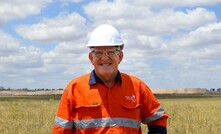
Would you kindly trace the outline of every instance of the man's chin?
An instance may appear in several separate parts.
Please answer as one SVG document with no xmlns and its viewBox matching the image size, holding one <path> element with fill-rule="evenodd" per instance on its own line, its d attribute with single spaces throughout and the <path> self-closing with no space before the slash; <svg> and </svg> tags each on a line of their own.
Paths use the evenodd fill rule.
<svg viewBox="0 0 221 134">
<path fill-rule="evenodd" d="M 109 70 L 108 71 L 106 70 L 101 70 L 97 72 L 98 74 L 97 75 L 103 78 L 108 78 L 112 76 L 113 74 L 114 73 Z"/>
</svg>

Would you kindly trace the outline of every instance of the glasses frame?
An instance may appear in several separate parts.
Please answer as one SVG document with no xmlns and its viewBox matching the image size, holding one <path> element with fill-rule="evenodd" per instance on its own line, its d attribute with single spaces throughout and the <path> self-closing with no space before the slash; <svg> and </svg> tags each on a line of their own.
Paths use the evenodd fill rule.
<svg viewBox="0 0 221 134">
<path fill-rule="evenodd" d="M 105 50 L 96 50 L 93 48 L 91 48 L 91 52 L 94 57 L 98 57 L 99 58 L 103 56 L 104 54 L 109 57 L 112 57 L 120 54 L 120 49 L 116 48 L 113 48 Z"/>
</svg>

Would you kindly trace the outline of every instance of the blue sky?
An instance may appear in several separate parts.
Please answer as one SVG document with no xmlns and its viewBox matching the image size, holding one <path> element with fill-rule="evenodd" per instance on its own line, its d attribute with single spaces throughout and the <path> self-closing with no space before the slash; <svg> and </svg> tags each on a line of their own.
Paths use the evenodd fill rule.
<svg viewBox="0 0 221 134">
<path fill-rule="evenodd" d="M 220 88 L 221 78 L 221 37 L 221 14 L 219 10 L 221 9 L 221 0 L 206 0 L 202 1 L 194 0 L 179 1 L 167 0 L 150 1 L 142 0 L 137 1 L 127 0 L 113 0 L 109 1 L 105 0 L 46 0 L 42 1 L 36 0 L 31 1 L 27 0 L 16 0 L 10 1 L 2 0 L 0 3 L 0 65 L 0 86 L 7 88 L 64 88 L 71 79 L 90 72 L 93 68 L 88 59 L 88 54 L 89 50 L 86 46 L 88 36 L 93 29 L 100 24 L 106 23 L 111 24 L 121 31 L 125 43 L 124 58 L 119 67 L 120 71 L 136 76 L 144 81 L 152 88 Z"/>
</svg>

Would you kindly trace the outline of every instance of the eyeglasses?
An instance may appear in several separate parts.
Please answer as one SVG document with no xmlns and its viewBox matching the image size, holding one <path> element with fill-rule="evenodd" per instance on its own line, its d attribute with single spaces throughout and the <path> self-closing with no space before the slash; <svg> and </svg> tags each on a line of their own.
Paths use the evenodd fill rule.
<svg viewBox="0 0 221 134">
<path fill-rule="evenodd" d="M 104 52 L 107 56 L 111 56 L 109 57 L 114 56 L 118 54 L 119 54 L 120 50 L 116 49 L 110 49 L 108 50 L 92 50 L 92 54 L 96 57 L 100 57 L 103 56 Z"/>
</svg>

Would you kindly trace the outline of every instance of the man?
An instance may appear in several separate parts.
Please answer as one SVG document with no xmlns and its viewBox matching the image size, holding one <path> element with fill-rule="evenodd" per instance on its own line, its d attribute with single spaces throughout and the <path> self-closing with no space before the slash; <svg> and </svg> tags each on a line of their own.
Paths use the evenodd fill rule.
<svg viewBox="0 0 221 134">
<path fill-rule="evenodd" d="M 89 58 L 95 69 L 89 74 L 84 75 L 73 80 L 68 84 L 61 98 L 52 132 L 54 134 L 72 134 L 70 133 L 81 134 L 83 133 L 88 134 L 141 134 L 142 132 L 140 125 L 143 123 L 148 125 L 149 134 L 164 134 L 167 132 L 166 128 L 168 115 L 164 111 L 162 107 L 152 93 L 148 86 L 141 80 L 133 76 L 118 71 L 118 66 L 123 58 L 123 51 L 124 44 L 120 34 L 112 25 L 104 24 L 97 27 L 91 34 L 89 41 L 87 45 L 90 49 Z"/>
</svg>

